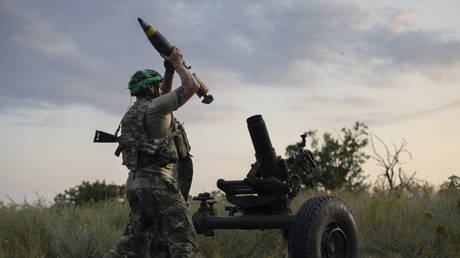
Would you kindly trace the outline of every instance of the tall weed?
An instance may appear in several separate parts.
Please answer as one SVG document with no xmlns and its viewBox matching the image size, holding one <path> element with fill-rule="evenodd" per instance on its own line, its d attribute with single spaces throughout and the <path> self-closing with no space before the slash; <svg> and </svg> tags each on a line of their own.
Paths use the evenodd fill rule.
<svg viewBox="0 0 460 258">
<path fill-rule="evenodd" d="M 332 194 L 344 199 L 352 211 L 358 226 L 361 257 L 460 257 L 460 192 L 456 191 L 435 192 L 428 187 L 416 192 L 394 192 L 380 191 L 376 188 L 370 192 L 336 192 L 330 193 L 306 191 L 293 202 L 292 209 L 294 213 L 306 200 L 314 196 Z M 129 208 L 127 204 L 114 201 L 108 201 L 101 203 L 92 203 L 85 206 L 67 206 L 49 207 L 41 203 L 0 205 L 0 257 L 100 257 L 117 241 L 121 235 L 128 217 Z M 216 230 L 213 237 L 199 236 L 197 240 L 202 257 L 220 257 L 224 258 L 243 257 L 287 257 L 287 246 L 278 230 Z M 217 195 L 215 207 L 219 216 L 227 215 L 225 208 L 228 204 L 222 195 Z M 199 206 L 198 202 L 189 201 L 189 211 L 192 215 Z"/>
</svg>

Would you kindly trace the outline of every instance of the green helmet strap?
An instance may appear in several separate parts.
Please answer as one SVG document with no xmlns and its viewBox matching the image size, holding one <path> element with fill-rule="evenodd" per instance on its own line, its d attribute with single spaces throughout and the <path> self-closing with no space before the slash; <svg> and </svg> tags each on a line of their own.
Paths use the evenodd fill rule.
<svg viewBox="0 0 460 258">
<path fill-rule="evenodd" d="M 133 82 L 134 75 L 130 77 L 130 82 L 128 86 L 130 90 L 131 95 L 135 95 L 147 88 L 149 84 L 156 82 L 158 82 L 162 80 L 162 76 L 160 74 L 156 74 L 154 77 L 148 70 L 143 70 L 139 71 L 142 72 L 146 77 L 147 78 L 143 80 L 136 83 Z"/>
</svg>

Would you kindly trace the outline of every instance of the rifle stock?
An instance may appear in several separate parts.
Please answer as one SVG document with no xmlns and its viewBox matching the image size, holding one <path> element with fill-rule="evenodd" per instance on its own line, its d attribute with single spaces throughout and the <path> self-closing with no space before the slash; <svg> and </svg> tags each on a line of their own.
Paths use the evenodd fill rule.
<svg viewBox="0 0 460 258">
<path fill-rule="evenodd" d="M 113 142 L 117 142 L 117 138 L 116 136 L 109 133 L 97 130 L 96 130 L 93 142 L 98 143 L 104 143 Z"/>
</svg>

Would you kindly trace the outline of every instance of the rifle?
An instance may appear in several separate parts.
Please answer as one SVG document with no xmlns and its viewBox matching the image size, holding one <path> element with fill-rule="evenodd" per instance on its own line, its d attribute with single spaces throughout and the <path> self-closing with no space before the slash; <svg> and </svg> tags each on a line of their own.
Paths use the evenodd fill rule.
<svg viewBox="0 0 460 258">
<path fill-rule="evenodd" d="M 93 142 L 96 143 L 109 143 L 118 142 L 118 146 L 114 154 L 118 157 L 124 148 L 127 147 L 134 148 L 145 153 L 153 155 L 158 155 L 169 160 L 171 162 L 177 161 L 176 155 L 168 153 L 164 150 L 164 146 L 168 143 L 166 138 L 154 140 L 154 143 L 151 143 L 143 141 L 134 137 L 122 135 L 118 136 L 102 131 L 96 130 Z"/>
</svg>

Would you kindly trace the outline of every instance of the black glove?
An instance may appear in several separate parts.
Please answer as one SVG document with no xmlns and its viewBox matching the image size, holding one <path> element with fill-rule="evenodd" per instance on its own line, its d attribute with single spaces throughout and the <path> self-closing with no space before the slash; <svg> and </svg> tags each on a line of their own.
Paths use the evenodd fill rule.
<svg viewBox="0 0 460 258">
<path fill-rule="evenodd" d="M 164 60 L 164 65 L 166 74 L 167 73 L 174 73 L 175 71 L 175 70 L 174 66 L 169 63 L 168 61 Z"/>
</svg>

